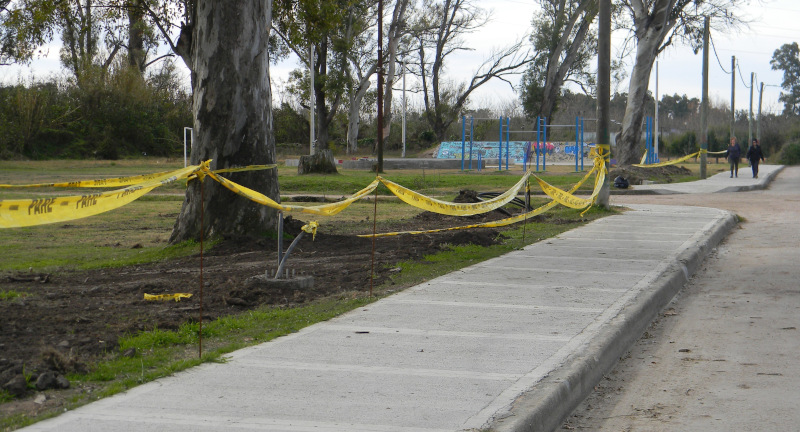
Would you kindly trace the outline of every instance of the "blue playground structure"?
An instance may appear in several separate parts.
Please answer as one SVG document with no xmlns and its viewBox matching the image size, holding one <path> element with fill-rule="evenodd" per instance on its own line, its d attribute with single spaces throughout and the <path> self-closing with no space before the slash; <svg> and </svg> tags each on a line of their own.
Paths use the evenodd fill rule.
<svg viewBox="0 0 800 432">
<path fill-rule="evenodd" d="M 497 158 L 498 170 L 503 170 L 503 162 L 505 158 L 505 170 L 509 170 L 509 162 L 512 156 L 515 162 L 522 161 L 524 170 L 533 165 L 533 160 L 535 155 L 536 171 L 546 171 L 548 153 L 552 154 L 556 147 L 553 143 L 547 141 L 548 129 L 563 127 L 575 128 L 575 145 L 563 145 L 563 153 L 575 155 L 575 172 L 584 171 L 585 146 L 584 139 L 584 119 L 576 116 L 575 125 L 548 125 L 545 117 L 537 117 L 537 127 L 534 131 L 511 130 L 510 117 L 488 118 L 478 118 L 462 116 L 462 134 L 460 155 L 461 161 L 461 170 L 473 170 L 473 160 L 477 159 L 479 172 L 482 167 L 482 161 L 486 159 L 487 165 L 490 158 Z M 477 142 L 473 140 L 474 132 L 474 125 L 476 120 L 499 120 L 498 139 L 492 149 L 491 142 Z M 458 150 L 453 148 L 445 148 L 447 144 L 453 143 L 444 142 L 440 144 L 439 158 L 450 158 L 457 156 Z M 518 134 L 535 134 L 536 141 L 510 141 L 511 133 Z"/>
</svg>

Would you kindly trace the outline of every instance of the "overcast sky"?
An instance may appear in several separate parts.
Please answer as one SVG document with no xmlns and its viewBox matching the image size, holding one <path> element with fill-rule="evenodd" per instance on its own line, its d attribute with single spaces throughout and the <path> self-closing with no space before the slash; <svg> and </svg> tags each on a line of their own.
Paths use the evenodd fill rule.
<svg viewBox="0 0 800 432">
<path fill-rule="evenodd" d="M 710 99 L 715 104 L 730 105 L 730 74 L 731 56 L 736 56 L 738 63 L 736 87 L 736 110 L 748 109 L 749 95 L 750 73 L 756 72 L 756 91 L 760 82 L 765 82 L 763 111 L 780 112 L 783 106 L 778 101 L 782 72 L 772 70 L 769 63 L 774 51 L 784 44 L 800 40 L 800 0 L 753 0 L 740 11 L 740 16 L 751 22 L 748 28 L 729 33 L 711 32 L 716 52 L 710 52 Z M 467 45 L 475 49 L 452 58 L 446 70 L 453 78 L 466 80 L 494 48 L 508 46 L 529 32 L 531 19 L 537 6 L 534 1 L 518 0 L 492 0 L 481 2 L 482 7 L 492 9 L 492 21 L 480 31 L 468 36 Z M 695 55 L 689 46 L 676 46 L 667 49 L 659 58 L 659 95 L 672 94 L 686 95 L 700 98 L 702 54 Z M 506 83 L 498 81 L 486 85 L 474 94 L 474 105 L 504 106 L 517 98 L 515 91 Z M 0 67 L 0 82 L 14 81 L 20 73 L 47 74 L 58 68 L 58 47 L 50 47 L 48 58 L 34 62 L 30 71 L 12 67 Z M 278 81 L 299 64 L 293 59 L 271 69 L 273 79 Z M 615 45 L 620 45 L 624 36 L 620 31 L 611 35 Z M 652 74 L 650 88 L 655 93 L 655 73 Z M 617 89 L 622 92 L 627 92 L 627 81 Z M 754 110 L 757 109 L 758 97 L 757 91 L 754 95 Z M 520 79 L 516 77 L 511 80 L 516 85 Z M 616 47 L 611 47 L 614 56 Z"/>
</svg>

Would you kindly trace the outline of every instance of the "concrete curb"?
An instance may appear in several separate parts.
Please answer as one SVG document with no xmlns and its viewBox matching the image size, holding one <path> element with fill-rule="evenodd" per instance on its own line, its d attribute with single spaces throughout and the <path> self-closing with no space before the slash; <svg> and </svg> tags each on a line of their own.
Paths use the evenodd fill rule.
<svg viewBox="0 0 800 432">
<path fill-rule="evenodd" d="M 490 426 L 490 430 L 501 432 L 544 431 L 554 431 L 593 390 L 594 386 L 611 370 L 618 360 L 640 336 L 662 308 L 668 304 L 700 266 L 705 258 L 731 231 L 738 223 L 734 213 L 726 212 L 711 223 L 709 228 L 696 234 L 693 242 L 675 255 L 673 259 L 664 263 L 660 273 L 649 285 L 653 289 L 643 290 L 626 303 L 614 317 L 584 347 L 573 354 L 553 373 L 529 389 L 515 401 L 506 415 L 495 420 Z"/>
<path fill-rule="evenodd" d="M 757 184 L 745 186 L 739 186 L 727 188 L 720 192 L 740 192 L 766 189 L 771 183 L 774 179 L 785 167 L 784 165 L 780 165 L 777 169 L 769 172 L 763 179 L 763 181 L 757 183 Z"/>
</svg>

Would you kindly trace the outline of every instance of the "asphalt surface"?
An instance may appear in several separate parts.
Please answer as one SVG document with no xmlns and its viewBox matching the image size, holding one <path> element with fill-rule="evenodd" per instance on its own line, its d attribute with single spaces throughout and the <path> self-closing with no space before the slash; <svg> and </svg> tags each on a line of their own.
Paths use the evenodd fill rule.
<svg viewBox="0 0 800 432">
<path fill-rule="evenodd" d="M 733 213 L 713 208 L 649 205 L 634 205 L 631 209 L 497 258 L 464 269 L 411 288 L 363 308 L 274 341 L 234 352 L 225 363 L 206 364 L 135 388 L 23 429 L 29 431 L 219 431 L 223 430 L 294 431 L 450 431 L 491 429 L 496 431 L 553 430 L 571 413 L 693 274 L 712 249 L 737 225 Z M 689 184 L 650 186 L 650 193 L 674 193 L 746 190 L 765 187 L 781 167 L 762 166 L 761 178 L 728 178 L 727 173 Z"/>
</svg>

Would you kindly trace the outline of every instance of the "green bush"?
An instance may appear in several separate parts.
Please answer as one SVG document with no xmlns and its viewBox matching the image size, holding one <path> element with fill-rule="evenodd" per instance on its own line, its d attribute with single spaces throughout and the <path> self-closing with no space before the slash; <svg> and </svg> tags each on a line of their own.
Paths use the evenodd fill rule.
<svg viewBox="0 0 800 432">
<path fill-rule="evenodd" d="M 176 156 L 182 152 L 183 127 L 192 125 L 191 96 L 182 90 L 174 66 L 167 64 L 159 71 L 144 77 L 132 69 L 116 68 L 107 73 L 101 70 L 89 69 L 82 74 L 80 80 L 52 78 L 48 81 L 27 84 L 22 82 L 7 86 L 0 85 L 0 159 L 29 158 L 33 159 L 94 157 L 108 159 L 139 155 Z"/>
<path fill-rule="evenodd" d="M 796 142 L 792 142 L 794 143 L 789 143 L 783 146 L 779 156 L 779 163 L 785 165 L 796 165 L 800 164 L 800 143 Z"/>
</svg>

